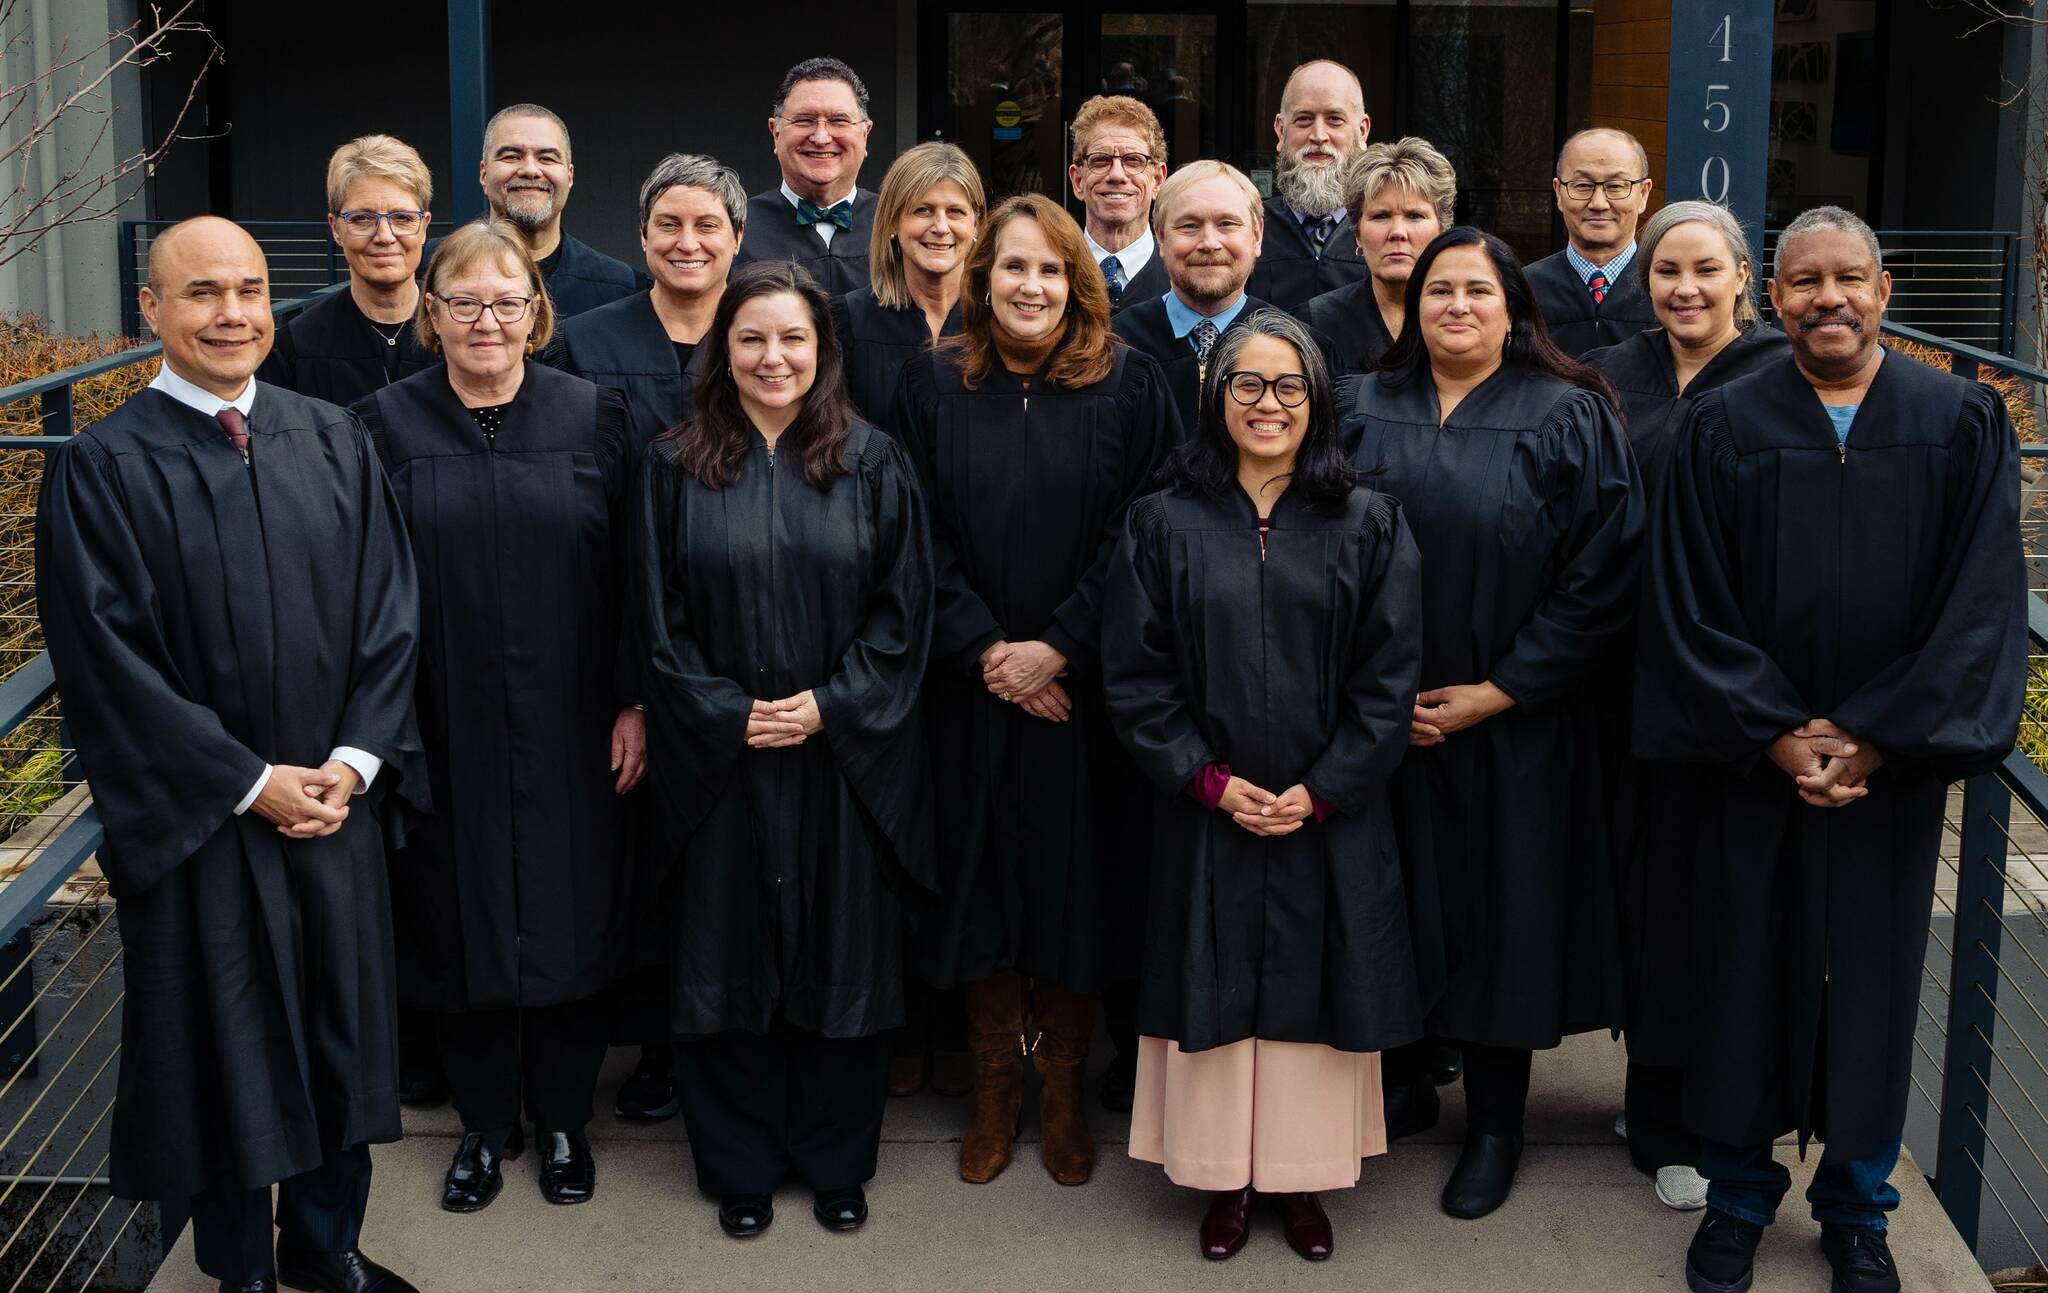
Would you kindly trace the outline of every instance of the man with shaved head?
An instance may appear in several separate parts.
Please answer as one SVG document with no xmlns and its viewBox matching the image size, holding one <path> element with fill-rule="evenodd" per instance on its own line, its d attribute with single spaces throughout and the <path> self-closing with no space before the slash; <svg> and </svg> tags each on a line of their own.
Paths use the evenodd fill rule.
<svg viewBox="0 0 2048 1293">
<path fill-rule="evenodd" d="M 1362 280 L 1367 272 L 1344 206 L 1344 172 L 1354 153 L 1366 143 L 1371 124 L 1358 77 L 1347 67 L 1331 60 L 1313 60 L 1295 68 L 1286 82 L 1274 124 L 1276 139 L 1275 195 L 1265 203 L 1265 237 L 1247 290 L 1253 295 L 1290 312 L 1300 309 L 1313 297 Z"/>
<path fill-rule="evenodd" d="M 1648 205 L 1652 186 L 1646 150 L 1630 133 L 1614 128 L 1596 127 L 1573 134 L 1560 152 L 1552 184 L 1554 197 L 1567 229 L 1567 248 L 1527 267 L 1527 274 L 1553 341 L 1575 358 L 1616 343 L 1657 325 L 1640 273 L 1628 273 L 1636 252 L 1636 229 Z"/>
<path fill-rule="evenodd" d="M 1689 410 L 1650 538 L 1637 665 L 1634 754 L 1672 767 L 1655 829 L 1659 862 L 1690 881 L 1691 943 L 1660 954 L 1686 957 L 1692 987 L 1684 1084 L 1686 1125 L 1700 1136 L 1699 1172 L 1708 1179 L 1707 1211 L 1686 1258 L 1693 1293 L 1735 1293 L 1751 1287 L 1756 1248 L 1791 1182 L 1771 1145 L 1788 1132 L 1826 1142 L 1807 1194 L 1838 1293 L 1894 1293 L 1901 1286 L 1885 1237 L 1911 1077 L 1924 952 L 1950 782 L 1997 766 L 2016 739 L 2026 670 L 2028 596 L 2019 526 L 2020 483 L 2015 432 L 1998 393 L 1884 348 L 1878 337 L 1891 286 L 1869 225 L 1842 208 L 1820 207 L 1796 217 L 1781 234 L 1768 293 L 1791 342 L 1782 356 L 1705 394 Z"/>
<path fill-rule="evenodd" d="M 418 614 L 413 565 L 392 495 L 362 425 L 338 407 L 253 380 L 273 340 L 267 263 L 252 237 L 229 221 L 205 216 L 173 226 L 154 242 L 139 307 L 163 344 L 163 368 L 149 387 L 50 455 L 40 500 L 36 543 L 38 604 L 59 693 L 106 835 L 98 857 L 115 898 L 128 990 L 110 1151 L 114 1193 L 190 1216 L 198 1265 L 225 1290 L 317 1289 L 335 1293 L 407 1293 L 414 1286 L 363 1256 L 357 1246 L 370 1178 L 369 1144 L 399 1138 L 391 927 L 381 825 L 398 817 L 394 793 L 425 807 L 411 707 Z"/>
</svg>

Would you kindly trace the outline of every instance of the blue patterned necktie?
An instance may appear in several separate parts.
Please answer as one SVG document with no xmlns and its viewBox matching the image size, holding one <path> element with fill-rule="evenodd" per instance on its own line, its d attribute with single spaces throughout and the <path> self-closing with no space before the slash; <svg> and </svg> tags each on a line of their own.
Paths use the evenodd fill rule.
<svg viewBox="0 0 2048 1293">
<path fill-rule="evenodd" d="M 830 223 L 841 229 L 850 231 L 853 227 L 852 199 L 846 199 L 828 208 L 820 208 L 807 199 L 799 198 L 796 206 L 798 227 L 807 227 L 822 222 Z"/>
<path fill-rule="evenodd" d="M 1099 264 L 1106 283 L 1110 299 L 1113 304 L 1118 301 L 1126 285 L 1120 260 L 1115 254 L 1104 257 Z"/>
<path fill-rule="evenodd" d="M 1322 252 L 1339 218 L 1333 214 L 1304 219 L 1304 228 L 1318 254 Z"/>
</svg>

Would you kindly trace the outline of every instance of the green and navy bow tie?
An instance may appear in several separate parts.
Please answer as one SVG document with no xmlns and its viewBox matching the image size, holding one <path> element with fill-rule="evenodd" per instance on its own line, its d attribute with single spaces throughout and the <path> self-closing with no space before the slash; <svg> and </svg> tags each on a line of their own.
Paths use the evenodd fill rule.
<svg viewBox="0 0 2048 1293">
<path fill-rule="evenodd" d="M 820 208 L 807 199 L 799 198 L 796 209 L 799 227 L 807 227 L 822 221 L 833 224 L 849 232 L 853 228 L 852 199 L 844 200 L 828 208 Z"/>
</svg>

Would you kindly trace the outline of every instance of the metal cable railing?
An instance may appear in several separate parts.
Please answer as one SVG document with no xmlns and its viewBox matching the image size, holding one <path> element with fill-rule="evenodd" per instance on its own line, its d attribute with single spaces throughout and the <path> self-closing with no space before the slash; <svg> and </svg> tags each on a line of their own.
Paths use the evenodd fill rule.
<svg viewBox="0 0 2048 1293">
<path fill-rule="evenodd" d="M 2000 230 L 1877 230 L 1886 269 L 1893 278 L 1893 294 L 1887 312 L 1888 321 L 1956 341 L 2010 354 L 2014 348 L 2019 276 L 2017 233 Z M 1761 264 L 1770 265 L 1780 231 L 1765 231 Z"/>
</svg>

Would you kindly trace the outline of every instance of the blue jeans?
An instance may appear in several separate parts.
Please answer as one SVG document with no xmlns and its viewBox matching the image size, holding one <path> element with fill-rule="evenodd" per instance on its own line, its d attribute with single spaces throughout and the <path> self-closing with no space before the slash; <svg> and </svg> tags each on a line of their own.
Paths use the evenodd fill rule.
<svg viewBox="0 0 2048 1293">
<path fill-rule="evenodd" d="M 1899 1159 L 1901 1142 L 1895 1139 L 1866 1158 L 1844 1160 L 1826 1147 L 1806 1195 L 1816 1222 L 1882 1230 L 1886 1229 L 1886 1214 L 1897 1207 L 1901 1197 L 1888 1181 Z M 1741 1147 L 1702 1139 L 1698 1169 L 1709 1181 L 1708 1206 L 1759 1227 L 1770 1225 L 1791 1182 L 1789 1169 L 1774 1159 L 1771 1145 Z"/>
</svg>

